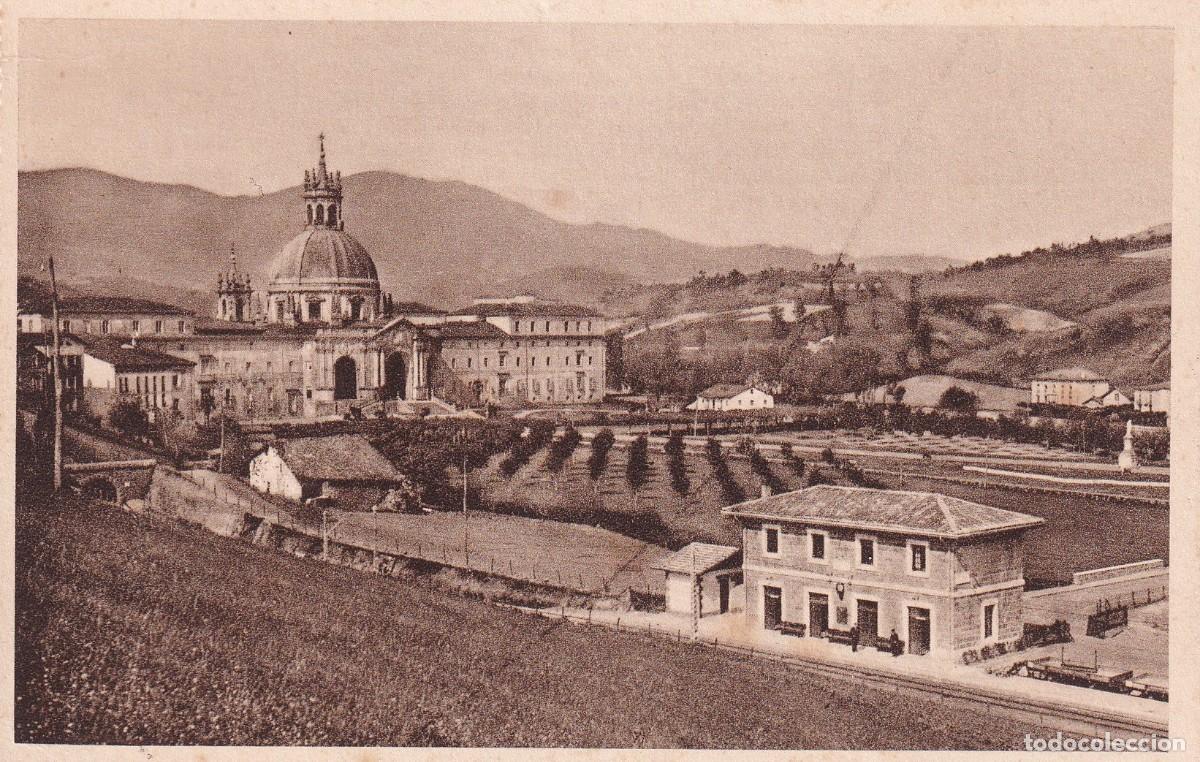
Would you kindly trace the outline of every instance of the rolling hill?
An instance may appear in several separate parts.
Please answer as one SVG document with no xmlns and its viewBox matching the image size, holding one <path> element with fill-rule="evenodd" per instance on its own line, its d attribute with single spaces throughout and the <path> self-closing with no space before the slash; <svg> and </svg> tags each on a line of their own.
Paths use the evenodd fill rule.
<svg viewBox="0 0 1200 762">
<path fill-rule="evenodd" d="M 451 307 L 507 282 L 557 299 L 578 294 L 589 282 L 672 281 L 701 270 L 760 269 L 781 265 L 806 269 L 817 259 L 807 250 L 763 245 L 716 247 L 676 239 L 654 231 L 602 224 L 577 225 L 560 222 L 487 190 L 460 182 L 427 180 L 388 172 L 366 172 L 344 178 L 347 229 L 372 252 L 385 288 L 399 299 L 416 299 Z M 54 251 L 62 281 L 79 283 L 91 277 L 134 278 L 147 283 L 210 292 L 220 269 L 226 265 L 231 242 L 236 242 L 240 263 L 259 286 L 265 284 L 274 254 L 303 228 L 298 186 L 258 196 L 222 196 L 188 186 L 142 182 L 88 169 L 65 169 L 19 173 L 19 272 L 35 276 L 47 252 Z"/>
</svg>

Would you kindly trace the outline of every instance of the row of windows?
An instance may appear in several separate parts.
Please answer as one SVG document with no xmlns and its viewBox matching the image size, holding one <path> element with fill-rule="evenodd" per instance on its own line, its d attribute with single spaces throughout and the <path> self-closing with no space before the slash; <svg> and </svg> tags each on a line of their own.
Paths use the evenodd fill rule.
<svg viewBox="0 0 1200 762">
<path fill-rule="evenodd" d="M 471 349 L 486 349 L 497 348 L 502 350 L 506 348 L 506 341 L 502 340 L 493 345 L 490 341 L 466 341 L 462 346 Z M 568 340 L 561 343 L 547 339 L 543 342 L 542 346 L 549 347 L 553 345 L 566 347 L 570 346 L 579 347 L 586 346 L 591 348 L 594 344 L 592 340 Z M 532 340 L 528 342 L 528 347 L 533 348 L 539 346 L 537 340 Z M 519 349 L 523 346 L 520 340 L 512 342 L 513 347 Z"/>
<path fill-rule="evenodd" d="M 507 354 L 499 354 L 497 367 L 507 367 Z M 578 352 L 575 356 L 575 366 L 582 366 L 585 355 Z M 465 369 L 473 369 L 473 358 L 467 357 L 465 361 Z M 530 356 L 529 367 L 535 367 L 539 364 L 536 356 Z M 549 356 L 545 356 L 544 361 L 544 367 L 550 367 L 553 359 Z M 451 358 L 451 369 L 458 369 L 458 358 Z M 480 367 L 485 368 L 489 367 L 489 358 L 484 356 Z M 522 357 L 515 356 L 515 367 L 522 367 Z M 563 358 L 563 366 L 571 366 L 571 358 L 568 356 Z M 585 357 L 589 366 L 593 365 L 593 357 L 589 355 Z"/>
<path fill-rule="evenodd" d="M 855 538 L 856 550 L 856 566 L 861 569 L 877 569 L 877 541 L 874 537 L 859 536 Z M 907 544 L 907 572 L 913 574 L 928 574 L 928 547 L 927 543 L 910 540 Z M 827 553 L 828 533 L 816 530 L 808 530 L 807 560 L 824 564 L 828 559 Z M 781 555 L 780 544 L 781 528 L 773 526 L 765 526 L 763 535 L 764 541 L 763 551 L 766 555 L 776 557 Z"/>
<path fill-rule="evenodd" d="M 216 358 L 209 356 L 201 356 L 200 371 L 203 374 L 209 374 L 217 372 L 218 365 Z M 254 363 L 247 360 L 244 364 L 244 370 L 247 375 L 254 371 L 255 367 Z M 223 365 L 223 373 L 228 374 L 233 373 L 233 367 L 231 361 L 225 361 Z M 292 373 L 296 372 L 296 362 L 293 360 L 289 360 L 286 365 L 286 372 Z M 274 366 L 273 362 L 269 361 L 265 363 L 265 373 L 270 374 L 274 372 Z"/>
<path fill-rule="evenodd" d="M 123 393 L 135 392 L 139 394 L 146 392 L 154 392 L 165 391 L 168 387 L 168 379 L 166 373 L 156 375 L 138 375 L 133 377 L 135 383 L 130 385 L 130 376 L 124 374 L 118 378 L 118 390 Z M 170 374 L 170 389 L 179 389 L 181 383 L 180 374 Z"/>
<path fill-rule="evenodd" d="M 98 321 L 99 333 L 104 334 L 120 331 L 122 321 L 111 321 L 106 319 Z M 131 334 L 137 334 L 141 332 L 142 320 L 128 320 L 127 324 Z M 81 326 L 84 333 L 92 333 L 92 320 L 83 320 L 76 323 L 77 327 Z M 160 334 L 164 332 L 165 321 L 156 319 L 153 323 L 153 333 Z M 63 318 L 60 323 L 62 332 L 70 332 L 72 327 L 72 320 Z M 178 320 L 176 327 L 176 333 L 185 333 L 186 324 L 184 320 Z M 151 321 L 146 321 L 148 326 Z"/>
<path fill-rule="evenodd" d="M 527 332 L 532 333 L 536 332 L 536 326 L 541 322 L 544 326 L 544 332 L 549 333 L 551 330 L 552 321 L 548 320 L 544 321 L 540 321 L 529 320 L 527 323 Z M 592 320 L 583 321 L 577 320 L 574 323 L 574 333 L 586 332 L 589 333 L 592 331 Z M 566 333 L 571 331 L 571 321 L 562 321 L 562 332 Z M 514 332 L 522 332 L 522 320 L 514 320 L 513 324 L 514 328 Z M 558 326 L 557 321 L 553 325 Z"/>
</svg>

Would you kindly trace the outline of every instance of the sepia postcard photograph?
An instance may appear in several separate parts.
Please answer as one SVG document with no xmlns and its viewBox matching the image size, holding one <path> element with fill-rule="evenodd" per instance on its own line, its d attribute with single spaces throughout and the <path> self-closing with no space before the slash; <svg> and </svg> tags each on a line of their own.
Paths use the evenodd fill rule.
<svg viewBox="0 0 1200 762">
<path fill-rule="evenodd" d="M 246 747 L 229 759 L 332 747 L 480 749 L 865 751 L 1192 752 L 1174 710 L 1196 699 L 1188 630 L 1171 633 L 1171 587 L 1192 589 L 1197 536 L 1171 523 L 1190 501 L 1171 473 L 1197 466 L 1187 445 L 1196 347 L 1179 344 L 1173 394 L 1172 319 L 1183 248 L 1178 162 L 1196 122 L 1178 111 L 1184 42 L 1195 88 L 1195 41 L 1163 15 L 1142 23 L 929 21 L 620 14 L 573 16 L 517 4 L 517 14 L 367 17 L 312 3 L 290 16 L 262 2 L 223 17 L 63 6 L 41 17 L 31 5 L 5 21 L 6 216 L 5 481 L 11 683 L 4 732 L 15 758 L 165 759 L 187 747 Z M 1197 600 L 1176 601 L 1176 623 Z"/>
</svg>

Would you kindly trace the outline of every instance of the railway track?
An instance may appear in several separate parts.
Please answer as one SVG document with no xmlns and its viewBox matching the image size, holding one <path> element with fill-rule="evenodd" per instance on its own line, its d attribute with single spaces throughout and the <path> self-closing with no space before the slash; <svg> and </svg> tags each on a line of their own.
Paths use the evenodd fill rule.
<svg viewBox="0 0 1200 762">
<path fill-rule="evenodd" d="M 1098 709 L 1066 705 L 1051 701 L 1020 697 L 972 686 L 933 682 L 919 678 L 841 663 L 836 664 L 802 656 L 786 655 L 701 638 L 697 644 L 750 658 L 767 658 L 803 672 L 835 681 L 850 681 L 866 688 L 891 692 L 899 696 L 934 697 L 939 701 L 957 703 L 978 713 L 1028 722 L 1056 731 L 1090 737 L 1103 737 L 1106 732 L 1117 737 L 1164 735 L 1168 734 L 1168 722 Z M 674 632 L 627 626 L 544 610 L 533 613 L 647 637 L 673 639 L 678 636 Z"/>
</svg>

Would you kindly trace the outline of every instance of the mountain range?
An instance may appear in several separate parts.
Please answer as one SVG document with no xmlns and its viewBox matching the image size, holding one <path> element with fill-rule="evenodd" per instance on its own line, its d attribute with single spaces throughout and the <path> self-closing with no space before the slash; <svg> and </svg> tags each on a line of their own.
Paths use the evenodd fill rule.
<svg viewBox="0 0 1200 762">
<path fill-rule="evenodd" d="M 574 283 L 582 268 L 605 279 L 652 281 L 680 279 L 701 270 L 758 269 L 774 266 L 807 268 L 818 259 L 805 249 L 762 245 L 719 247 L 680 240 L 655 231 L 603 224 L 577 225 L 559 221 L 484 189 L 457 181 L 432 181 L 389 172 L 366 172 L 344 178 L 346 229 L 372 253 L 384 286 L 399 299 L 419 299 L 441 306 L 459 305 L 474 296 L 532 277 L 552 292 Z M 63 282 L 144 281 L 152 288 L 167 286 L 211 293 L 219 272 L 227 266 L 231 244 L 236 246 L 239 267 L 250 273 L 257 288 L 266 284 L 273 255 L 304 228 L 299 186 L 257 196 L 223 196 L 188 186 L 141 182 L 86 168 L 23 172 L 19 176 L 19 272 L 35 276 L 47 254 L 53 252 Z"/>
</svg>

